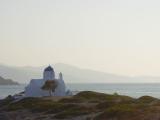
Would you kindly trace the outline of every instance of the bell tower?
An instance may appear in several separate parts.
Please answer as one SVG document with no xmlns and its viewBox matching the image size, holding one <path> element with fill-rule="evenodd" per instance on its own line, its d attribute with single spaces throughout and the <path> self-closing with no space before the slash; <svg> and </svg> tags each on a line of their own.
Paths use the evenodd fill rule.
<svg viewBox="0 0 160 120">
<path fill-rule="evenodd" d="M 43 73 L 43 78 L 45 81 L 48 80 L 54 80 L 55 78 L 55 74 L 54 69 L 50 66 L 49 66 L 46 68 L 45 69 Z"/>
<path fill-rule="evenodd" d="M 62 80 L 63 80 L 63 75 L 60 71 L 59 75 L 59 79 Z"/>
</svg>

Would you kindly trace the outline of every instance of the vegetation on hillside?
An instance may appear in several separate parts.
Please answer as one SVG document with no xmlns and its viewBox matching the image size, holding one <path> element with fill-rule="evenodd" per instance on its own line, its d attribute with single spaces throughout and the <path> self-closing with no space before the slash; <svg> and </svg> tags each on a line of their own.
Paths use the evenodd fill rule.
<svg viewBox="0 0 160 120">
<path fill-rule="evenodd" d="M 132 98 L 127 96 L 124 96 L 116 94 L 113 95 L 94 92 L 89 91 L 85 91 L 71 97 L 61 98 L 60 100 L 56 101 L 55 102 L 55 97 L 33 98 L 26 98 L 19 101 L 15 102 L 9 98 L 3 99 L 5 100 L 0 101 L 0 112 L 4 113 L 8 115 L 14 111 L 14 113 L 17 112 L 17 119 L 18 120 L 23 117 L 25 117 L 25 112 L 23 115 L 18 113 L 24 111 L 24 110 L 29 112 L 30 117 L 34 120 L 46 120 L 50 119 L 55 120 L 53 119 L 58 120 L 62 119 L 69 120 L 71 119 L 76 120 L 79 118 L 82 120 L 159 120 L 160 118 L 160 101 L 159 99 L 148 96 L 144 96 L 137 99 Z M 38 115 L 40 114 L 41 116 Z"/>
</svg>

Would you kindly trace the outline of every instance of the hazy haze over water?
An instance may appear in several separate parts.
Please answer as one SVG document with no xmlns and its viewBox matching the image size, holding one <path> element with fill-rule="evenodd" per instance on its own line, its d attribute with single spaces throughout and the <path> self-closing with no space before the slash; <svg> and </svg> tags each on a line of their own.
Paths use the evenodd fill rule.
<svg viewBox="0 0 160 120">
<path fill-rule="evenodd" d="M 160 29 L 160 0 L 13 0 L 0 0 L 0 63 L 18 66 L 40 66 L 48 64 L 57 63 L 61 62 L 62 63 L 70 64 L 85 68 L 124 75 L 141 75 L 160 76 L 160 35 L 159 37 Z"/>
</svg>

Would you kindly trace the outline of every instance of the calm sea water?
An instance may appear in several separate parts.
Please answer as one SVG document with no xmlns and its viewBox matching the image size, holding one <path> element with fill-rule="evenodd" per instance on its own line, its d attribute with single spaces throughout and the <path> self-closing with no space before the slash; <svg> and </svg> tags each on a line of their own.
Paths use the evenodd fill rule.
<svg viewBox="0 0 160 120">
<path fill-rule="evenodd" d="M 67 84 L 67 87 L 71 89 L 73 91 L 94 91 L 99 92 L 112 94 L 116 92 L 117 93 L 122 95 L 126 95 L 134 97 L 137 97 L 135 98 L 145 95 L 147 95 L 155 97 L 160 98 L 160 82 L 159 84 L 155 83 L 157 84 Z M 24 91 L 24 89 L 26 85 L 13 85 L 9 86 L 0 86 L 0 98 L 3 98 L 9 95 L 13 95 L 20 92 Z"/>
</svg>

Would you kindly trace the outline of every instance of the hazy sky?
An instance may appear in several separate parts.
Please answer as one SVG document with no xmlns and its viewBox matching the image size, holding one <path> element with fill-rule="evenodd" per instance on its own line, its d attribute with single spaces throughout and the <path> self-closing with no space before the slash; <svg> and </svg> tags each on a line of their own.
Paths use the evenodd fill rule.
<svg viewBox="0 0 160 120">
<path fill-rule="evenodd" d="M 86 68 L 124 75 L 147 75 L 160 76 L 160 0 L 0 0 L 0 63 L 17 66 L 39 66 L 58 63 L 65 63 L 75 65 L 84 68 Z"/>
</svg>

